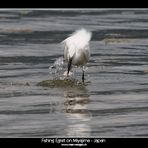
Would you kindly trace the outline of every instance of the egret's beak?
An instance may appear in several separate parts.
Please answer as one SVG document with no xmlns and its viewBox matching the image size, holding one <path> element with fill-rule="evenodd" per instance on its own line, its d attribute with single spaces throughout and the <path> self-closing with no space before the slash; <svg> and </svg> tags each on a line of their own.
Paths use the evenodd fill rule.
<svg viewBox="0 0 148 148">
<path fill-rule="evenodd" d="M 70 72 L 72 62 L 72 58 L 70 58 L 68 62 L 68 66 L 67 77 L 69 74 L 69 70 Z"/>
</svg>

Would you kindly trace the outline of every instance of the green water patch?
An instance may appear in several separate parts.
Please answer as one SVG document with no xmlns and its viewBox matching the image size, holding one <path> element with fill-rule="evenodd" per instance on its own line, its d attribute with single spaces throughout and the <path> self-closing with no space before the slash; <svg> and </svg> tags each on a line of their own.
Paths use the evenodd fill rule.
<svg viewBox="0 0 148 148">
<path fill-rule="evenodd" d="M 54 79 L 52 80 L 44 80 L 38 83 L 37 82 L 37 86 L 47 87 L 52 88 L 78 88 L 84 90 L 82 89 L 86 89 L 85 88 L 87 84 L 87 83 L 80 82 L 74 79 L 66 79 L 62 80 L 58 79 Z"/>
</svg>

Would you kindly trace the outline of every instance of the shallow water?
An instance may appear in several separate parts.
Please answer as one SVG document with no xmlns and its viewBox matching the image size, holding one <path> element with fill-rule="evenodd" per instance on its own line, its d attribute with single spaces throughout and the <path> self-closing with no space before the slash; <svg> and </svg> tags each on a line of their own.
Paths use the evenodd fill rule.
<svg viewBox="0 0 148 148">
<path fill-rule="evenodd" d="M 148 9 L 102 9 L 82 10 L 77 10 L 0 10 L 0 137 L 48 137 L 55 136 L 88 137 L 92 136 L 103 137 L 137 137 L 148 136 L 148 48 Z M 76 87 L 56 87 L 52 88 L 48 87 L 36 86 L 39 82 L 53 79 L 53 74 L 50 73 L 49 68 L 59 58 L 63 56 L 63 48 L 60 43 L 64 39 L 75 30 L 84 27 L 92 32 L 93 36 L 90 43 L 91 53 L 91 59 L 87 65 L 86 80 L 90 82 L 86 85 L 84 89 L 80 89 Z M 81 69 L 77 68 L 75 74 L 76 79 L 81 81 Z"/>
</svg>

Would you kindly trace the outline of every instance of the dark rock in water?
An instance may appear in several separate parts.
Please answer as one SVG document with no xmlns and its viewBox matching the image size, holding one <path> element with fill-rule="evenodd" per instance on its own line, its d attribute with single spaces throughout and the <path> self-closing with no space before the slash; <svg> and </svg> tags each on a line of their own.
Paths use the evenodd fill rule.
<svg viewBox="0 0 148 148">
<path fill-rule="evenodd" d="M 56 79 L 54 80 L 45 80 L 38 83 L 37 86 L 41 86 L 46 87 L 55 88 L 64 87 L 62 88 L 72 87 L 76 87 L 80 89 L 84 89 L 85 88 L 85 84 L 81 82 L 77 81 L 73 79 L 69 79 L 61 80 Z"/>
</svg>

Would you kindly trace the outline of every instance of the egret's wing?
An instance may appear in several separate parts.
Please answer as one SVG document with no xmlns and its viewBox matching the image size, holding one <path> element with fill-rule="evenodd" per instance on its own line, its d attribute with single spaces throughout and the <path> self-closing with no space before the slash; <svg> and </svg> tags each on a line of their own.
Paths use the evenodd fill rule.
<svg viewBox="0 0 148 148">
<path fill-rule="evenodd" d="M 65 40 L 61 43 L 64 44 L 64 60 L 66 60 L 67 62 L 68 58 L 68 48 L 66 43 Z"/>
<path fill-rule="evenodd" d="M 64 58 L 67 62 L 68 58 L 68 49 L 65 45 L 64 54 Z"/>
<path fill-rule="evenodd" d="M 90 49 L 88 45 L 86 46 L 84 52 L 85 50 L 84 55 L 84 57 L 86 61 L 88 61 L 90 56 Z"/>
</svg>

